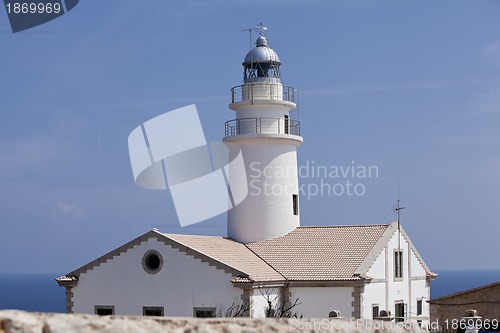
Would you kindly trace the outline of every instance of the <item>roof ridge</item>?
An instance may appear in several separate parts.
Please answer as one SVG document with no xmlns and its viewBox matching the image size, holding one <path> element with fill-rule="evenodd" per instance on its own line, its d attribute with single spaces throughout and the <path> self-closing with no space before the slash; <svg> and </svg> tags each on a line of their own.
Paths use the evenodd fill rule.
<svg viewBox="0 0 500 333">
<path fill-rule="evenodd" d="M 310 226 L 300 226 L 295 229 L 314 228 L 334 228 L 353 227 L 375 227 L 377 226 L 382 227 L 387 227 L 391 225 L 389 224 L 363 224 L 359 225 L 336 225 Z"/>
<path fill-rule="evenodd" d="M 218 257 L 208 253 L 202 249 L 198 247 L 185 243 L 180 240 L 166 236 L 164 236 L 174 242 L 191 250 L 189 251 L 184 251 L 186 255 L 190 255 L 197 259 L 197 256 L 190 252 L 194 252 L 200 255 L 210 259 L 224 266 L 240 273 L 237 277 L 242 277 L 251 278 L 252 276 L 251 270 L 249 270 L 246 268 L 239 268 L 231 263 Z M 268 263 L 264 260 L 247 246 L 243 243 L 237 241 L 232 238 L 228 237 L 216 236 L 211 236 L 223 240 L 232 242 L 237 244 L 251 253 L 256 259 L 269 267 L 281 277 L 286 280 L 284 276 Z M 194 236 L 192 235 L 185 235 L 188 236 Z M 234 273 L 233 276 L 236 276 Z"/>
<path fill-rule="evenodd" d="M 242 274 L 247 275 L 249 274 L 243 271 L 236 267 L 230 264 L 219 259 L 215 258 L 211 255 L 210 255 L 183 242 L 168 236 L 167 234 L 159 233 L 163 236 L 171 241 L 171 242 L 186 248 L 186 250 L 179 247 L 174 247 L 173 244 L 168 244 L 164 242 L 164 244 L 176 249 L 180 252 L 184 252 L 187 255 L 199 260 L 207 262 L 210 267 L 210 262 L 206 261 L 203 257 L 208 258 L 216 262 L 220 263 L 223 267 L 219 267 L 215 265 L 217 269 L 221 269 L 228 273 L 234 275 L 232 276 L 237 276 Z M 186 235 L 189 236 L 199 236 L 197 235 Z M 218 236 L 212 236 L 217 237 L 223 238 L 224 237 Z M 200 255 L 203 258 L 199 258 Z M 235 274 L 236 271 L 239 274 Z"/>
<path fill-rule="evenodd" d="M 171 236 L 192 236 L 208 238 L 221 238 L 230 240 L 234 240 L 232 238 L 216 235 L 202 235 L 190 234 L 172 233 L 166 233 L 158 231 L 155 231 L 163 235 L 168 237 Z"/>
<path fill-rule="evenodd" d="M 248 249 L 257 257 L 263 262 L 266 264 L 277 273 L 285 279 L 285 281 L 288 281 L 288 279 L 279 271 L 264 259 L 258 254 L 250 248 L 247 244 L 242 244 Z"/>
</svg>

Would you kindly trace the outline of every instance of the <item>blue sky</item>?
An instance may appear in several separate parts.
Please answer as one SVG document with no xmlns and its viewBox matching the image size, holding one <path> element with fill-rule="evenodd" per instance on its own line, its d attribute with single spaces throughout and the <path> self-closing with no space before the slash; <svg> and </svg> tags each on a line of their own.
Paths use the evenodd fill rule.
<svg viewBox="0 0 500 333">
<path fill-rule="evenodd" d="M 242 61 L 249 47 L 248 35 L 240 29 L 263 22 L 268 28 L 269 41 L 281 58 L 283 82 L 300 90 L 300 118 L 304 143 L 299 149 L 299 164 L 312 163 L 329 166 L 376 165 L 379 177 L 359 180 L 367 190 L 364 196 L 319 196 L 301 199 L 301 225 L 369 224 L 388 223 L 396 218 L 391 209 L 398 197 L 398 176 L 403 206 L 402 224 L 432 270 L 455 269 L 500 269 L 498 254 L 500 176 L 500 1 L 299 1 L 202 1 L 132 0 L 109 1 L 85 0 L 63 17 L 22 33 L 11 34 L 5 11 L 0 11 L 0 233 L 0 272 L 68 272 L 157 226 L 163 232 L 225 235 L 225 215 L 185 228 L 180 229 L 169 191 L 143 190 L 134 185 L 127 148 L 127 135 L 141 123 L 170 110 L 196 103 L 208 141 L 220 141 L 224 133 L 224 122 L 235 117 L 228 107 L 231 87 L 242 83 Z"/>
</svg>

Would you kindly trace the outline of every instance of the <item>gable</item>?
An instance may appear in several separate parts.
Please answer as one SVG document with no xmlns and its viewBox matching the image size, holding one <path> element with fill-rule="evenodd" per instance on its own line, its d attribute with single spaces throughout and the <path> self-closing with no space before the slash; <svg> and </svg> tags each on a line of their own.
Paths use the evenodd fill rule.
<svg viewBox="0 0 500 333">
<path fill-rule="evenodd" d="M 398 222 L 393 222 L 388 227 L 384 233 L 373 247 L 365 259 L 357 269 L 356 273 L 362 276 L 366 276 L 370 270 L 379 259 L 385 250 L 398 247 L 396 245 L 392 246 L 390 244 L 395 238 L 397 231 L 398 233 Z M 400 230 L 402 239 L 406 244 L 410 250 L 411 254 L 410 256 L 412 273 L 413 276 L 426 276 L 432 278 L 438 275 L 432 272 L 431 272 L 420 255 L 418 251 L 400 224 L 399 229 Z M 392 259 L 392 252 L 388 253 L 388 257 Z"/>
<path fill-rule="evenodd" d="M 267 281 L 282 281 L 284 278 L 271 267 L 257 256 L 244 245 L 233 240 L 217 236 L 178 235 L 172 234 L 163 234 L 154 229 L 87 264 L 69 273 L 64 277 L 60 277 L 58 281 L 62 281 L 66 278 L 77 277 L 110 261 L 142 243 L 153 239 L 180 252 L 199 260 L 217 269 L 220 269 L 236 278 L 242 278 L 261 279 Z"/>
<path fill-rule="evenodd" d="M 214 306 L 218 304 L 231 304 L 232 301 L 241 297 L 241 290 L 231 283 L 232 275 L 220 269 L 216 269 L 197 259 L 152 237 L 115 257 L 81 274 L 77 285 L 72 288 L 73 298 L 79 301 L 74 303 L 74 312 L 93 313 L 95 305 L 109 304 L 115 306 L 116 313 L 140 315 L 143 307 L 152 306 L 164 307 L 165 314 L 172 315 L 182 315 L 191 312 L 193 307 Z M 152 271 L 144 265 L 144 260 L 151 252 L 161 257 L 161 264 L 158 270 Z M 189 297 L 185 297 L 187 290 Z"/>
</svg>

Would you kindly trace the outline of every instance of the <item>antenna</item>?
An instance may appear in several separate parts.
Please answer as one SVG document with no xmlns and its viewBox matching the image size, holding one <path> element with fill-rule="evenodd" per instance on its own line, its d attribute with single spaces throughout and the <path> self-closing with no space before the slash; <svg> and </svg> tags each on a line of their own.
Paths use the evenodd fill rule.
<svg viewBox="0 0 500 333">
<path fill-rule="evenodd" d="M 252 36 L 252 32 L 254 31 L 258 31 L 260 35 L 261 36 L 266 37 L 267 29 L 261 22 L 260 24 L 254 27 L 242 28 L 241 31 L 247 31 L 249 32 L 250 42 L 250 51 L 252 48 L 252 40 L 253 42 Z M 253 55 L 254 54 L 250 53 L 250 58 L 251 66 L 250 66 L 252 73 L 255 69 L 254 68 Z M 254 78 L 253 73 L 250 77 L 251 79 L 252 84 L 254 80 Z"/>
<path fill-rule="evenodd" d="M 398 178 L 398 195 L 397 204 L 395 210 L 397 213 L 398 231 L 398 250 L 400 247 L 400 237 L 401 233 L 400 226 L 400 211 L 406 208 L 400 206 L 399 191 L 399 176 Z"/>
<path fill-rule="evenodd" d="M 261 22 L 260 24 L 254 27 L 242 28 L 241 31 L 248 31 L 250 36 L 250 49 L 252 49 L 252 32 L 255 31 L 257 32 L 258 31 L 260 35 L 266 37 L 267 31 L 267 27 L 263 26 L 263 25 Z"/>
</svg>

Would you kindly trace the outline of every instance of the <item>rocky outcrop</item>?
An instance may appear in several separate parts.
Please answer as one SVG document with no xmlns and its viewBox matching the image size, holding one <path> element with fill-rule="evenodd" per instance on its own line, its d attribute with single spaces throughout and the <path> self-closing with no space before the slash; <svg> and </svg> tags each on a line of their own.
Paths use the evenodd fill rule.
<svg viewBox="0 0 500 333">
<path fill-rule="evenodd" d="M 240 318 L 212 318 L 208 319 L 194 318 L 143 317 L 125 316 L 100 316 L 80 314 L 73 315 L 44 313 L 31 313 L 13 310 L 0 311 L 0 333 L 161 333 L 169 332 L 176 333 L 260 333 L 285 332 L 319 333 L 334 332 L 338 333 L 399 332 L 428 332 L 409 325 L 397 325 L 393 323 L 365 321 L 350 319 L 282 319 L 266 318 L 262 319 Z"/>
</svg>

